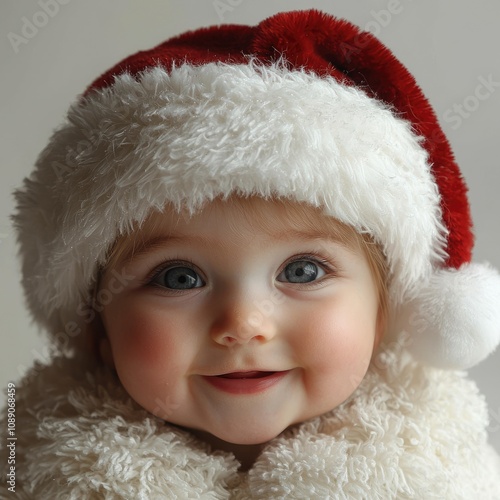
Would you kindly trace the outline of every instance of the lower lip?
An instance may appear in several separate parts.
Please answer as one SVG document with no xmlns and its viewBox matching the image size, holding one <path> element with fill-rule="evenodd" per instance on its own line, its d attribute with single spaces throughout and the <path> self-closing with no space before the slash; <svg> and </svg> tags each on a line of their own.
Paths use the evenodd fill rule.
<svg viewBox="0 0 500 500">
<path fill-rule="evenodd" d="M 211 385 L 224 392 L 232 394 L 252 394 L 265 391 L 279 382 L 287 375 L 289 371 L 279 371 L 263 377 L 257 378 L 228 378 L 213 376 L 208 376 L 202 377 Z"/>
</svg>

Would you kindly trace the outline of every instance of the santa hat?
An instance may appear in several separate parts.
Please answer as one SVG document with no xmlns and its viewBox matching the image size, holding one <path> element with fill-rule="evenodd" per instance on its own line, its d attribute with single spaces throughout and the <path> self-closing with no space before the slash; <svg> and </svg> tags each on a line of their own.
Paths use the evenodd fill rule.
<svg viewBox="0 0 500 500">
<path fill-rule="evenodd" d="M 70 347 L 92 315 L 88 305 L 90 292 L 113 241 L 144 220 L 153 209 L 161 210 L 167 202 L 194 211 L 213 198 L 232 194 L 283 197 L 321 207 L 327 216 L 332 216 L 373 237 L 383 248 L 390 270 L 390 303 L 394 318 L 391 333 L 423 361 L 441 367 L 468 368 L 492 353 L 500 339 L 500 276 L 487 265 L 470 264 L 473 239 L 465 184 L 435 115 L 413 77 L 378 39 L 347 22 L 313 10 L 277 14 L 256 26 L 223 25 L 186 33 L 123 60 L 92 83 L 79 101 L 69 111 L 67 121 L 53 136 L 38 160 L 35 171 L 16 194 L 18 205 L 14 219 L 18 230 L 26 296 L 33 315 L 64 347 Z"/>
</svg>

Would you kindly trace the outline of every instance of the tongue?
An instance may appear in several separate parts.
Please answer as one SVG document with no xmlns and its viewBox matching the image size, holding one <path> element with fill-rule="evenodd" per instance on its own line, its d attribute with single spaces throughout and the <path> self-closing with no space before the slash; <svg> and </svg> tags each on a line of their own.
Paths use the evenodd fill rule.
<svg viewBox="0 0 500 500">
<path fill-rule="evenodd" d="M 269 375 L 274 372 L 252 371 L 248 371 L 246 372 L 238 372 L 228 373 L 220 376 L 223 378 L 236 379 L 258 378 L 262 378 L 265 377 Z"/>
</svg>

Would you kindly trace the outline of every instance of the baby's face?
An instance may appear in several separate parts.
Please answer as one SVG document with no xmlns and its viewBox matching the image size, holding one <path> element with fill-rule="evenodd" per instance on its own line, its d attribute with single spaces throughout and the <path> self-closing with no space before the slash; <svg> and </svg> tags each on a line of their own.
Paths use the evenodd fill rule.
<svg viewBox="0 0 500 500">
<path fill-rule="evenodd" d="M 136 253 L 130 259 L 126 252 L 106 270 L 100 288 L 105 289 L 115 270 L 133 277 L 102 311 L 102 320 L 111 345 L 113 361 L 122 384 L 134 400 L 147 410 L 169 422 L 211 434 L 224 441 L 236 444 L 255 444 L 269 441 L 291 425 L 332 410 L 351 395 L 364 377 L 379 335 L 378 293 L 363 251 L 350 249 L 343 244 L 288 217 L 282 206 L 272 201 L 256 200 L 266 212 L 265 230 L 258 220 L 253 222 L 251 210 L 236 209 L 232 200 L 214 203 L 190 219 L 169 212 L 153 215 L 142 229 L 135 233 Z"/>
</svg>

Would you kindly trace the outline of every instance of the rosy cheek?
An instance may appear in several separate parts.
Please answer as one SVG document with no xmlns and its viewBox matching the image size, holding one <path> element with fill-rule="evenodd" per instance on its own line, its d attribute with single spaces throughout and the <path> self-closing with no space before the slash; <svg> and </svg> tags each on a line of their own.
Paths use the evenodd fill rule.
<svg viewBox="0 0 500 500">
<path fill-rule="evenodd" d="M 350 371 L 354 375 L 368 365 L 371 354 L 371 347 L 373 343 L 375 322 L 369 318 L 365 318 L 366 314 L 348 307 L 325 308 L 323 315 L 316 314 L 313 321 L 311 321 L 307 330 L 303 330 L 304 337 L 300 341 L 301 352 L 307 358 L 306 363 L 313 367 L 314 372 L 327 374 L 338 368 L 348 375 Z"/>
<path fill-rule="evenodd" d="M 171 323 L 162 315 L 128 309 L 129 311 L 120 315 L 115 315 L 113 321 L 109 322 L 108 331 L 111 341 L 114 356 L 118 358 L 117 362 L 127 363 L 136 367 L 152 367 L 156 365 L 165 363 L 167 357 L 171 357 L 177 348 L 177 337 L 174 333 L 177 325 Z"/>
<path fill-rule="evenodd" d="M 165 395 L 165 391 L 171 381 L 177 379 L 182 370 L 182 354 L 179 350 L 178 335 L 174 335 L 175 325 L 169 323 L 163 315 L 129 309 L 126 313 L 116 316 L 109 326 L 113 356 L 118 375 L 127 392 L 140 404 L 147 409 L 152 410 L 152 404 L 156 399 Z"/>
</svg>

